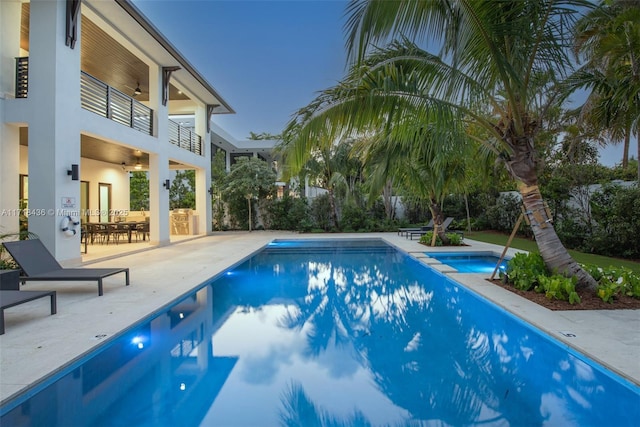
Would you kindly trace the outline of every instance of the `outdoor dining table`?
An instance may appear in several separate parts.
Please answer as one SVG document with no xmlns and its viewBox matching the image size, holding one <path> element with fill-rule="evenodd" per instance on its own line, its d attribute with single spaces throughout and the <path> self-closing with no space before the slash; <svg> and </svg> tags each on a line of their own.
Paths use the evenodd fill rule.
<svg viewBox="0 0 640 427">
<path fill-rule="evenodd" d="M 146 222 L 130 221 L 125 221 L 123 222 L 107 222 L 91 223 L 87 223 L 87 231 L 89 235 L 91 243 L 93 243 L 95 236 L 98 232 L 98 227 L 102 226 L 106 226 L 106 240 L 108 245 L 109 237 L 113 234 L 111 227 L 122 227 L 126 230 L 129 244 L 132 240 L 132 232 L 136 230 L 139 224 L 143 224 Z"/>
</svg>

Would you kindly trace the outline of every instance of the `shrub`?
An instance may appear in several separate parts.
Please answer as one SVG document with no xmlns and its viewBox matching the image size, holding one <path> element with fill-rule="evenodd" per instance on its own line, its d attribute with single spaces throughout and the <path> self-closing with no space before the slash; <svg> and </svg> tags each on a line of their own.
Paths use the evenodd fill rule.
<svg viewBox="0 0 640 427">
<path fill-rule="evenodd" d="M 311 228 L 308 219 L 308 212 L 309 208 L 305 198 L 294 198 L 286 194 L 280 199 L 270 200 L 265 206 L 265 219 L 267 224 L 267 228 L 277 230 L 285 230 L 306 231 Z"/>
<path fill-rule="evenodd" d="M 341 227 L 344 231 L 358 231 L 368 229 L 367 225 L 368 221 L 367 217 L 364 211 L 356 205 L 351 203 L 346 203 L 342 210 L 342 215 L 340 223 Z"/>
<path fill-rule="evenodd" d="M 592 217 L 597 225 L 594 229 L 591 245 L 593 252 L 608 256 L 617 256 L 631 259 L 640 257 L 640 244 L 638 238 L 640 234 L 640 187 L 636 185 L 628 187 L 624 187 L 613 185 L 605 185 L 602 190 L 591 197 L 591 209 Z"/>
<path fill-rule="evenodd" d="M 580 298 L 575 289 L 577 282 L 577 277 L 567 277 L 560 275 L 555 275 L 549 276 L 541 275 L 537 278 L 539 283 L 535 288 L 536 292 L 540 293 L 544 292 L 546 297 L 550 299 L 555 299 L 567 301 L 571 304 L 580 303 Z"/>
<path fill-rule="evenodd" d="M 521 213 L 521 201 L 520 197 L 514 194 L 506 194 L 495 199 L 493 203 L 489 203 L 486 208 L 484 213 L 474 220 L 476 228 L 483 229 L 488 229 L 510 233 L 513 229 Z M 519 232 L 524 235 L 530 235 L 530 229 L 523 223 L 520 225 Z"/>
<path fill-rule="evenodd" d="M 536 252 L 526 254 L 524 253 L 517 253 L 512 259 L 508 261 L 505 274 L 508 282 L 518 289 L 527 291 L 535 287 L 539 282 L 539 276 L 545 276 L 547 273 L 547 269 L 540 254 Z"/>
<path fill-rule="evenodd" d="M 580 212 L 578 209 L 566 208 L 565 213 L 554 221 L 554 226 L 559 238 L 566 247 L 587 252 L 591 252 L 589 249 L 589 242 L 591 239 L 591 229 L 580 216 Z"/>
<path fill-rule="evenodd" d="M 449 240 L 449 246 L 461 246 L 463 243 L 463 236 L 459 234 L 455 233 L 446 233 L 446 235 Z M 420 237 L 419 242 L 430 246 L 432 241 L 433 235 L 433 231 L 429 231 Z M 436 241 L 435 246 L 443 246 L 443 242 L 437 234 L 436 236 Z"/>
<path fill-rule="evenodd" d="M 313 229 L 318 229 L 326 231 L 330 230 L 332 227 L 331 211 L 329 197 L 326 193 L 313 199 L 310 206 L 310 215 Z"/>
<path fill-rule="evenodd" d="M 624 267 L 617 268 L 615 267 L 602 268 L 594 265 L 581 265 L 598 283 L 597 294 L 604 302 L 613 302 L 613 300 L 621 295 L 625 295 L 631 297 L 640 298 L 640 275 L 635 274 L 632 270 Z"/>
</svg>

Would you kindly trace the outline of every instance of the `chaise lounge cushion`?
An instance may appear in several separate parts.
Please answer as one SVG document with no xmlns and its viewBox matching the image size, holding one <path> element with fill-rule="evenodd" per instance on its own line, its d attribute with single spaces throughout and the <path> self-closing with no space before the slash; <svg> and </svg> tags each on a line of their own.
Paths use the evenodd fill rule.
<svg viewBox="0 0 640 427">
<path fill-rule="evenodd" d="M 119 273 L 124 272 L 126 276 L 126 286 L 129 286 L 129 268 L 63 268 L 45 247 L 39 239 L 30 239 L 3 243 L 9 253 L 20 267 L 24 273 L 20 278 L 23 283 L 26 281 L 91 281 L 96 280 L 98 283 L 98 292 L 100 296 L 103 295 L 103 289 L 102 282 L 103 278 Z"/>
</svg>

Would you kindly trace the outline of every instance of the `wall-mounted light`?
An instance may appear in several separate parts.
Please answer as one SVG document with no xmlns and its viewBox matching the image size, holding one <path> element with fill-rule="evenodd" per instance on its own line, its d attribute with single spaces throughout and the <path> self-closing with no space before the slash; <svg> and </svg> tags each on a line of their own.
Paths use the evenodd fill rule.
<svg viewBox="0 0 640 427">
<path fill-rule="evenodd" d="M 72 164 L 70 170 L 67 170 L 67 175 L 70 176 L 73 181 L 75 181 L 79 180 L 79 165 L 77 164 Z"/>
<path fill-rule="evenodd" d="M 142 92 L 140 88 L 139 82 L 138 81 L 137 86 L 134 91 L 134 96 L 140 95 Z"/>
<path fill-rule="evenodd" d="M 208 189 L 208 193 L 212 196 L 214 195 L 214 191 L 213 187 L 211 187 Z"/>
<path fill-rule="evenodd" d="M 138 159 L 134 166 L 134 169 L 139 170 L 143 169 L 142 168 L 142 165 L 139 159 Z"/>
<path fill-rule="evenodd" d="M 168 191 L 170 187 L 170 181 L 171 180 L 167 179 L 163 182 L 163 185 Z"/>
</svg>

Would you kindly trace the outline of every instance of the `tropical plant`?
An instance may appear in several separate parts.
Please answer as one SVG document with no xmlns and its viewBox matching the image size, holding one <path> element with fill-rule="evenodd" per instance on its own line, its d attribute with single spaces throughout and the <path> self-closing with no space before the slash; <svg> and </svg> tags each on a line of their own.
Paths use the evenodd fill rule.
<svg viewBox="0 0 640 427">
<path fill-rule="evenodd" d="M 265 214 L 263 219 L 265 220 L 265 228 L 270 229 L 283 230 L 310 231 L 311 225 L 309 218 L 309 207 L 305 198 L 292 197 L 286 192 L 281 199 L 269 199 L 265 205 Z"/>
<path fill-rule="evenodd" d="M 592 252 L 601 253 L 611 256 L 617 256 L 630 259 L 636 259 L 640 257 L 640 242 L 638 238 L 640 234 L 640 187 L 636 185 L 625 187 L 610 184 L 603 186 L 601 190 L 592 195 L 590 201 L 590 210 L 593 221 L 591 225 L 593 230 L 589 240 L 590 245 L 588 249 Z"/>
<path fill-rule="evenodd" d="M 274 193 L 275 174 L 269 165 L 265 162 L 257 158 L 251 157 L 240 157 L 237 162 L 231 168 L 230 173 L 226 176 L 224 186 L 222 190 L 223 200 L 230 204 L 230 210 L 241 205 L 239 201 L 244 200 L 244 204 L 247 208 L 244 216 L 247 220 L 248 230 L 251 231 L 255 222 L 254 217 L 255 209 L 252 207 L 256 200 L 264 199 Z M 238 221 L 241 215 L 237 215 Z"/>
<path fill-rule="evenodd" d="M 429 231 L 422 235 L 419 241 L 425 245 L 438 246 L 448 245 L 449 246 L 459 246 L 463 245 L 463 235 L 456 233 L 446 233 L 446 242 L 445 244 L 441 238 L 439 232 L 436 235 L 435 245 L 432 245 L 433 239 L 433 231 Z"/>
<path fill-rule="evenodd" d="M 306 107 L 300 110 L 289 126 L 296 135 L 291 140 L 299 153 L 309 149 L 318 134 L 329 132 L 335 135 L 384 131 L 384 137 L 378 140 L 419 146 L 426 151 L 442 150 L 449 142 L 464 139 L 476 141 L 504 165 L 520 191 L 525 209 L 531 220 L 532 231 L 547 266 L 568 276 L 576 276 L 580 286 L 595 289 L 596 283 L 571 257 L 560 241 L 547 215 L 538 185 L 538 144 L 549 143 L 549 138 L 537 139 L 550 110 L 558 106 L 557 82 L 564 77 L 569 61 L 567 28 L 571 28 L 581 8 L 593 6 L 586 0 L 560 0 L 480 2 L 444 0 L 440 1 L 404 1 L 352 0 L 348 5 L 347 46 L 354 65 L 341 83 L 324 91 Z M 434 55 L 420 48 L 420 42 L 441 47 L 440 54 Z M 415 138 L 418 127 L 429 128 L 430 139 Z M 439 136 L 461 134 L 453 139 Z"/>
<path fill-rule="evenodd" d="M 211 200 L 212 206 L 212 230 L 223 230 L 225 227 L 224 219 L 225 215 L 225 208 L 224 203 L 222 200 L 222 190 L 224 186 L 224 182 L 227 174 L 226 169 L 226 153 L 219 149 L 214 153 L 211 165 L 211 190 L 212 196 Z"/>
<path fill-rule="evenodd" d="M 577 22 L 574 41 L 576 54 L 585 63 L 568 81 L 568 87 L 571 91 L 579 89 L 586 89 L 590 91 L 587 100 L 580 108 L 580 113 L 584 121 L 588 122 L 598 129 L 614 143 L 624 142 L 622 167 L 626 169 L 629 159 L 629 151 L 631 136 L 638 137 L 640 126 L 640 7 L 637 1 L 623 0 L 601 0 L 597 8 L 590 11 Z M 640 180 L 640 165 L 636 179 Z M 640 159 L 640 144 L 637 151 Z"/>
<path fill-rule="evenodd" d="M 567 277 L 559 275 L 554 275 L 550 276 L 539 276 L 538 279 L 539 284 L 535 287 L 535 291 L 541 293 L 545 293 L 545 296 L 549 299 L 555 299 L 569 302 L 571 304 L 580 303 L 581 299 L 575 289 L 577 279 L 574 277 Z"/>
<path fill-rule="evenodd" d="M 594 265 L 586 264 L 582 266 L 598 281 L 597 295 L 605 302 L 611 302 L 623 295 L 635 298 L 640 298 L 640 275 L 636 274 L 630 269 L 622 267 L 612 267 L 604 268 Z"/>
<path fill-rule="evenodd" d="M 547 275 L 547 269 L 543 260 L 539 253 L 516 253 L 507 263 L 507 267 L 504 274 L 507 282 L 511 284 L 516 288 L 525 291 L 533 289 L 539 282 L 539 277 Z"/>
<path fill-rule="evenodd" d="M 169 204 L 171 209 L 184 208 L 195 209 L 195 170 L 186 170 L 184 171 L 177 171 L 171 184 L 169 192 Z"/>
<path fill-rule="evenodd" d="M 149 210 L 149 181 L 147 176 L 147 172 L 135 171 L 131 172 L 130 181 L 130 210 L 137 211 Z"/>
<path fill-rule="evenodd" d="M 5 241 L 22 240 L 38 238 L 37 234 L 27 231 L 29 230 L 22 230 L 17 232 L 0 233 L 0 270 L 19 269 L 18 265 L 13 258 L 9 255 L 4 246 L 1 242 Z"/>
</svg>

